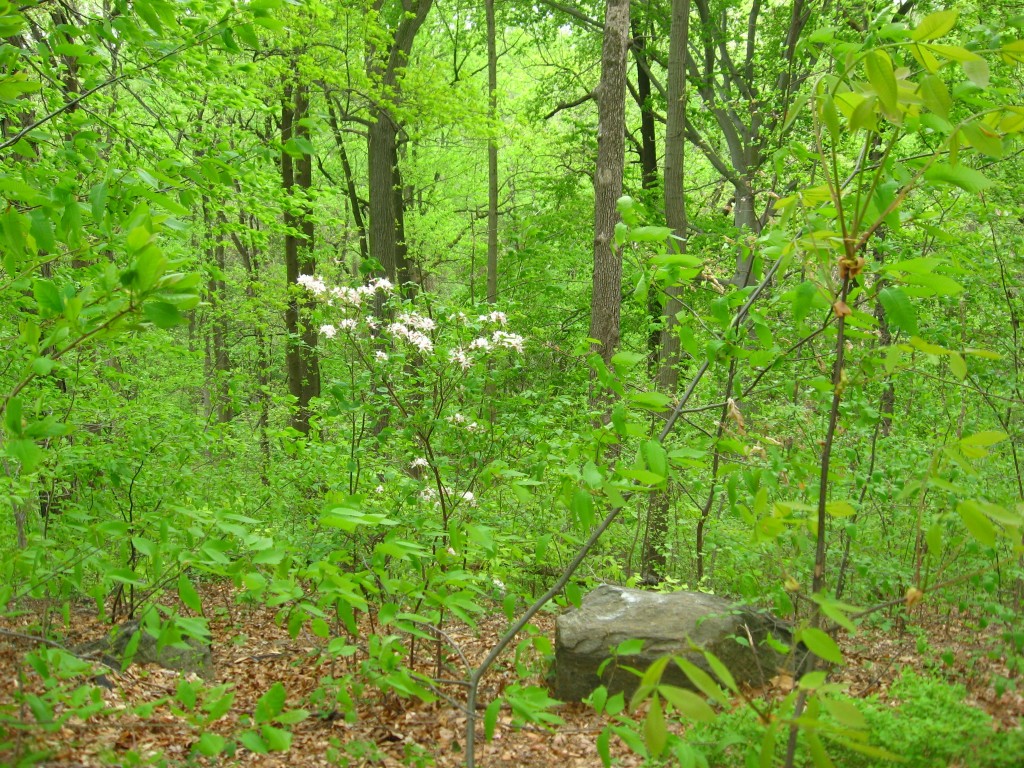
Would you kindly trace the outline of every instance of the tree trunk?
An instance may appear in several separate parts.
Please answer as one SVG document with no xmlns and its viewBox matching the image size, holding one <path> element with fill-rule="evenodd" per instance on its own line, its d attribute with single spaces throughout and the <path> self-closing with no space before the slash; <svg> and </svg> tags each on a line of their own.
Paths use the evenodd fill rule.
<svg viewBox="0 0 1024 768">
<path fill-rule="evenodd" d="M 221 228 L 224 222 L 223 212 L 219 212 L 215 220 L 209 215 L 208 198 L 203 198 L 203 209 L 208 235 L 213 241 L 207 252 L 208 259 L 216 268 L 209 279 L 207 287 L 212 319 L 206 346 L 206 364 L 208 380 L 208 415 L 216 414 L 217 423 L 227 423 L 235 417 L 231 402 L 228 377 L 231 369 L 230 355 L 227 344 L 228 320 L 223 304 L 227 286 L 223 277 L 226 267 L 225 250 Z"/>
<path fill-rule="evenodd" d="M 488 236 L 487 259 L 487 303 L 497 302 L 498 235 L 498 150 L 496 138 L 492 138 L 488 143 Z M 487 36 L 489 115 L 493 126 L 497 126 L 497 63 L 494 0 L 486 0 L 486 14 Z"/>
<path fill-rule="evenodd" d="M 400 18 L 393 31 L 392 43 L 384 50 L 371 45 L 368 57 L 369 74 L 380 87 L 380 100 L 371 107 L 371 124 L 368 131 L 369 193 L 369 257 L 378 262 L 383 273 L 402 290 L 411 277 L 405 253 L 402 193 L 398 163 L 398 140 L 399 126 L 391 107 L 401 99 L 401 88 L 398 79 L 399 71 L 406 66 L 415 36 L 425 20 L 434 0 L 404 0 L 399 4 L 391 3 L 388 9 Z"/>
<path fill-rule="evenodd" d="M 671 12 L 664 168 L 665 207 L 666 221 L 674 236 L 667 245 L 668 252 L 685 252 L 688 221 L 684 190 L 686 95 L 684 62 L 688 43 L 690 0 L 672 0 Z M 670 499 L 667 490 L 652 494 L 649 505 L 641 564 L 642 579 L 646 583 L 659 584 L 666 575 L 666 554 L 669 526 Z M 673 397 L 677 388 L 680 347 L 676 316 L 682 309 L 679 297 L 681 286 L 667 286 L 659 350 L 656 382 L 658 390 Z"/>
<path fill-rule="evenodd" d="M 590 335 L 595 341 L 594 349 L 599 352 L 607 364 L 618 345 L 619 337 L 622 264 L 621 250 L 614 246 L 614 230 L 618 217 L 616 203 L 622 194 L 625 150 L 625 108 L 627 51 L 629 34 L 629 0 L 607 0 L 601 76 L 598 92 L 598 152 L 595 176 L 594 259 Z"/>
<path fill-rule="evenodd" d="M 637 88 L 636 95 L 641 117 L 639 158 L 641 169 L 641 188 L 652 195 L 658 184 L 658 179 L 655 114 L 652 100 L 651 81 L 648 71 L 647 55 L 645 49 L 645 37 L 638 22 L 635 18 L 632 25 L 633 39 L 632 51 L 637 62 Z"/>
<path fill-rule="evenodd" d="M 311 308 L 307 292 L 296 288 L 299 275 L 312 275 L 316 269 L 313 251 L 314 225 L 309 207 L 308 195 L 312 185 L 312 156 L 304 152 L 296 159 L 286 150 L 282 154 L 282 183 L 287 196 L 284 219 L 287 230 L 285 237 L 286 276 L 289 294 L 285 316 L 288 339 L 286 350 L 286 368 L 289 391 L 296 401 L 296 409 L 292 417 L 292 427 L 303 434 L 309 434 L 310 401 L 320 395 L 320 375 L 317 354 L 317 331 L 302 321 Z M 291 139 L 308 139 L 308 128 L 301 122 L 309 110 L 307 86 L 301 82 L 293 88 L 290 84 L 285 87 L 282 109 L 282 141 L 286 146 Z"/>
<path fill-rule="evenodd" d="M 328 101 L 327 107 L 329 120 L 339 153 L 344 175 L 346 193 L 358 236 L 360 260 L 366 260 L 369 256 L 367 234 L 360 201 L 357 193 L 353 171 L 349 159 L 337 114 L 333 105 Z M 357 265 L 353 269 L 353 274 L 357 273 Z"/>
</svg>

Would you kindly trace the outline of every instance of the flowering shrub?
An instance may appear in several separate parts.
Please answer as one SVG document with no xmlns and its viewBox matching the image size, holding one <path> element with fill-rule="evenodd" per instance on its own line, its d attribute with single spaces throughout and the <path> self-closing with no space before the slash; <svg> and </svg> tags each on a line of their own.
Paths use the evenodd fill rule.
<svg viewBox="0 0 1024 768">
<path fill-rule="evenodd" d="M 452 516 L 456 509 L 477 507 L 479 476 L 496 452 L 494 429 L 494 398 L 487 396 L 503 375 L 514 369 L 516 358 L 524 353 L 525 338 L 507 330 L 507 314 L 496 310 L 474 316 L 458 310 L 445 314 L 443 323 L 435 319 L 436 305 L 415 306 L 398 298 L 390 281 L 378 278 L 358 287 L 330 286 L 320 277 L 302 274 L 297 283 L 312 294 L 320 304 L 319 333 L 328 343 L 320 347 L 325 359 L 343 367 L 348 381 L 344 388 L 348 402 L 358 402 L 362 413 L 372 413 L 379 421 L 412 440 L 401 449 L 407 458 L 400 460 L 394 454 L 396 439 L 392 433 L 386 446 L 390 469 L 411 481 L 413 492 L 406 497 L 425 511 L 440 511 L 441 537 L 451 539 Z"/>
</svg>

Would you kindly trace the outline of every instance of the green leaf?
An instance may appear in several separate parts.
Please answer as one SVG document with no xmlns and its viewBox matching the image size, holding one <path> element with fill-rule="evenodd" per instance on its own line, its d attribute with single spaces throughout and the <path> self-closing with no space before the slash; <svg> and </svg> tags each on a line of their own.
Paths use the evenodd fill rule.
<svg viewBox="0 0 1024 768">
<path fill-rule="evenodd" d="M 995 527 L 976 502 L 972 500 L 963 500 L 957 504 L 957 510 L 969 533 L 982 544 L 988 546 L 993 546 L 996 540 L 997 532 Z"/>
<path fill-rule="evenodd" d="M 709 651 L 705 650 L 703 654 L 709 666 L 724 686 L 733 693 L 739 694 L 739 690 L 734 678 L 727 668 L 718 658 L 718 657 Z"/>
<path fill-rule="evenodd" d="M 876 107 L 879 101 L 877 96 L 872 95 L 863 99 L 853 111 L 849 119 L 849 126 L 851 131 L 865 130 L 869 131 L 873 131 L 877 130 L 878 122 L 878 116 L 876 111 Z"/>
<path fill-rule="evenodd" d="M 628 432 L 627 420 L 625 407 L 623 403 L 619 402 L 613 406 L 611 413 L 611 421 L 613 428 L 618 435 L 622 436 L 626 436 Z"/>
<path fill-rule="evenodd" d="M 839 722 L 848 727 L 856 729 L 863 729 L 867 728 L 867 722 L 862 714 L 853 703 L 842 699 L 834 699 L 822 696 L 821 700 L 826 710 Z"/>
<path fill-rule="evenodd" d="M 706 701 L 693 691 L 666 685 L 660 685 L 657 690 L 676 710 L 689 719 L 698 722 L 713 722 L 716 718 L 716 713 Z"/>
<path fill-rule="evenodd" d="M 268 746 L 261 736 L 254 731 L 245 731 L 238 737 L 241 744 L 251 751 L 257 754 L 267 754 L 269 750 Z"/>
<path fill-rule="evenodd" d="M 202 602 L 198 593 L 186 574 L 182 572 L 179 577 L 178 584 L 178 591 L 179 597 L 184 605 L 197 614 L 203 614 Z"/>
<path fill-rule="evenodd" d="M 644 469 L 622 469 L 617 472 L 624 478 L 631 479 L 644 485 L 659 486 L 665 483 L 665 477 Z"/>
<path fill-rule="evenodd" d="M 19 436 L 23 434 L 24 426 L 23 407 L 21 397 L 14 396 L 9 399 L 4 415 L 5 425 L 9 434 L 13 436 Z"/>
<path fill-rule="evenodd" d="M 813 764 L 815 768 L 835 768 L 835 764 L 828 755 L 817 732 L 809 729 L 804 733 L 811 755 Z"/>
<path fill-rule="evenodd" d="M 484 735 L 486 741 L 490 741 L 493 737 L 496 728 L 498 717 L 501 707 L 501 699 L 495 699 L 486 707 L 484 718 Z"/>
<path fill-rule="evenodd" d="M 916 313 L 912 304 L 902 290 L 894 286 L 889 286 L 879 291 L 878 298 L 886 313 L 886 317 L 890 324 L 910 334 L 917 334 L 917 326 Z"/>
<path fill-rule="evenodd" d="M 821 120 L 825 125 L 829 132 L 830 137 L 833 143 L 838 142 L 840 135 L 840 126 L 838 114 L 834 100 L 831 94 L 826 92 L 821 104 Z"/>
<path fill-rule="evenodd" d="M 644 736 L 648 751 L 654 757 L 660 756 L 666 746 L 668 733 L 660 698 L 656 695 L 652 697 L 644 725 Z"/>
<path fill-rule="evenodd" d="M 970 59 L 963 61 L 961 65 L 965 74 L 972 83 L 981 89 L 985 89 L 989 88 L 990 82 L 990 70 L 988 62 L 979 57 L 974 59 Z"/>
<path fill-rule="evenodd" d="M 983 431 L 966 437 L 960 440 L 961 446 L 973 446 L 988 447 L 1008 439 L 1008 434 L 1001 431 Z"/>
<path fill-rule="evenodd" d="M 579 489 L 574 494 L 571 502 L 570 507 L 579 522 L 582 530 L 589 531 L 594 522 L 594 508 L 592 495 L 587 490 Z"/>
<path fill-rule="evenodd" d="M 953 374 L 958 380 L 963 381 L 966 377 L 968 373 L 967 365 L 963 357 L 958 352 L 951 352 L 949 362 L 950 369 Z"/>
<path fill-rule="evenodd" d="M 672 230 L 668 227 L 650 226 L 642 226 L 629 229 L 629 237 L 631 241 L 639 243 L 642 242 L 664 242 L 671 234 Z"/>
<path fill-rule="evenodd" d="M 43 457 L 43 452 L 33 440 L 25 439 L 16 439 L 8 442 L 6 446 L 6 452 L 8 456 L 19 462 L 22 474 L 30 474 L 37 468 Z"/>
<path fill-rule="evenodd" d="M 967 61 L 978 60 L 982 57 L 961 46 L 931 43 L 928 43 L 926 47 L 930 50 L 939 55 L 957 62 L 962 63 Z"/>
<path fill-rule="evenodd" d="M 47 317 L 62 314 L 64 307 L 62 298 L 58 289 L 51 279 L 36 279 L 33 284 L 33 294 L 40 311 L 40 317 Z"/>
<path fill-rule="evenodd" d="M 837 664 L 843 664 L 843 656 L 837 644 L 826 632 L 809 626 L 799 633 L 799 639 L 816 655 L 823 660 Z"/>
<path fill-rule="evenodd" d="M 644 640 L 640 639 L 629 639 L 618 644 L 615 649 L 615 654 L 621 656 L 631 656 L 639 654 L 643 650 Z"/>
<path fill-rule="evenodd" d="M 955 26 L 959 12 L 955 9 L 948 9 L 927 15 L 910 33 L 911 39 L 915 41 L 929 41 L 934 40 L 948 33 Z"/>
<path fill-rule="evenodd" d="M 46 357 L 38 357 L 33 359 L 31 366 L 34 373 L 41 376 L 48 375 L 56 365 L 55 361 Z"/>
<path fill-rule="evenodd" d="M 315 154 L 314 147 L 307 137 L 294 137 L 285 142 L 284 147 L 284 151 L 288 154 L 294 157 L 300 157 L 304 155 L 311 155 Z"/>
<path fill-rule="evenodd" d="M 812 303 L 818 292 L 817 286 L 811 280 L 807 280 L 796 287 L 793 297 L 792 307 L 795 321 L 800 323 L 808 314 L 812 306 Z"/>
<path fill-rule="evenodd" d="M 152 301 L 145 304 L 143 310 L 144 316 L 157 327 L 162 329 L 171 328 L 184 322 L 185 318 L 175 305 L 161 301 Z"/>
<path fill-rule="evenodd" d="M 621 351 L 612 356 L 611 361 L 613 367 L 616 373 L 621 376 L 641 362 L 646 360 L 646 355 L 627 351 Z"/>
<path fill-rule="evenodd" d="M 193 747 L 194 751 L 202 755 L 209 757 L 216 757 L 223 751 L 227 743 L 226 738 L 210 731 L 204 731 Z"/>
<path fill-rule="evenodd" d="M 912 274 L 903 276 L 902 280 L 903 284 L 926 287 L 931 292 L 927 295 L 957 295 L 963 292 L 963 286 L 955 280 L 944 275 L 933 273 L 926 274 Z"/>
<path fill-rule="evenodd" d="M 668 478 L 668 461 L 666 452 L 661 443 L 656 440 L 649 440 L 644 443 L 641 448 L 643 456 L 649 470 L 655 474 L 664 478 Z"/>
<path fill-rule="evenodd" d="M 286 698 L 286 691 L 284 685 L 280 682 L 276 682 L 258 699 L 254 712 L 254 717 L 256 722 L 263 723 L 273 720 L 282 711 Z"/>
<path fill-rule="evenodd" d="M 591 488 L 599 488 L 603 482 L 603 478 L 600 471 L 593 461 L 587 461 L 584 465 L 581 473 L 585 483 Z"/>
<path fill-rule="evenodd" d="M 661 393 L 652 391 L 646 392 L 638 392 L 630 393 L 626 396 L 630 401 L 639 407 L 648 410 L 656 412 L 661 412 L 667 410 L 672 401 L 669 397 Z"/>
<path fill-rule="evenodd" d="M 897 123 L 901 117 L 898 107 L 898 90 L 893 65 L 888 53 L 880 49 L 875 49 L 868 52 L 864 59 L 864 64 L 867 78 L 880 102 L 888 118 Z"/>
<path fill-rule="evenodd" d="M 961 131 L 969 144 L 983 154 L 993 158 L 1001 158 L 1004 153 L 1004 149 L 1001 137 L 985 124 L 979 120 L 974 120 L 961 126 Z"/>
<path fill-rule="evenodd" d="M 605 727 L 599 735 L 596 741 L 596 747 L 602 762 L 604 768 L 611 768 L 612 760 L 610 750 L 610 739 L 611 731 L 609 727 Z"/>
<path fill-rule="evenodd" d="M 825 506 L 826 512 L 833 517 L 848 517 L 856 514 L 856 510 L 848 501 L 835 501 L 827 502 Z"/>
<path fill-rule="evenodd" d="M 310 630 L 314 636 L 325 639 L 331 636 L 331 632 L 330 627 L 324 619 L 320 617 L 313 617 L 310 623 Z"/>
<path fill-rule="evenodd" d="M 960 188 L 971 193 L 981 192 L 990 187 L 993 183 L 980 172 L 961 164 L 953 165 L 942 163 L 935 163 L 923 174 L 927 180 L 934 183 L 949 184 Z"/>
<path fill-rule="evenodd" d="M 112 580 L 118 582 L 134 586 L 141 586 L 145 584 L 145 580 L 140 577 L 131 568 L 115 568 L 107 571 L 107 577 Z"/>
<path fill-rule="evenodd" d="M 930 74 L 920 78 L 919 93 L 926 107 L 936 114 L 944 118 L 948 118 L 953 102 L 948 90 L 943 80 L 936 75 Z"/>
<path fill-rule="evenodd" d="M 693 685 L 710 699 L 723 704 L 729 701 L 728 696 L 708 674 L 684 657 L 677 656 L 673 659 Z"/>
</svg>

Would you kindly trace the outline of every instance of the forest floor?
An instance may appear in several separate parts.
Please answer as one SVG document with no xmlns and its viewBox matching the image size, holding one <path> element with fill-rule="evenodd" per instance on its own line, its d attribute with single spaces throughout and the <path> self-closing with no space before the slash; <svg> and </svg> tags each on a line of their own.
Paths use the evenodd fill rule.
<svg viewBox="0 0 1024 768">
<path fill-rule="evenodd" d="M 390 695 L 364 693 L 353 717 L 310 702 L 309 696 L 327 673 L 339 678 L 345 672 L 342 661 L 320 663 L 319 650 L 326 642 L 303 631 L 294 639 L 275 622 L 273 609 L 239 607 L 227 586 L 207 586 L 203 591 L 204 604 L 209 608 L 217 682 L 229 685 L 236 695 L 230 711 L 211 728 L 226 736 L 237 734 L 259 697 L 279 680 L 288 692 L 287 708 L 307 708 L 311 716 L 292 726 L 293 740 L 290 752 L 258 755 L 241 748 L 233 760 L 208 763 L 271 767 L 436 765 L 445 768 L 463 765 L 466 717 L 461 710 L 443 699 L 430 704 Z M 942 668 L 944 678 L 967 687 L 969 703 L 991 714 L 1002 728 L 1020 727 L 1024 713 L 1024 695 L 1012 689 L 997 696 L 993 681 L 1010 676 L 993 627 L 982 631 L 970 617 L 918 612 L 911 623 L 897 630 L 880 625 L 839 639 L 848 663 L 832 675 L 858 697 L 875 694 L 885 701 L 890 684 L 906 669 Z M 72 719 L 50 734 L 32 726 L 24 730 L 22 748 L 46 749 L 50 755 L 42 765 L 63 768 L 122 764 L 117 756 L 132 751 L 144 757 L 162 752 L 170 765 L 183 764 L 200 733 L 167 704 L 157 706 L 146 719 L 124 711 L 133 705 L 175 698 L 179 674 L 154 667 L 133 666 L 124 674 L 103 669 L 104 697 L 110 712 L 84 721 Z M 594 742 L 607 721 L 582 704 L 568 704 L 555 710 L 565 723 L 549 731 L 532 726 L 514 727 L 507 709 L 502 711 L 493 741 L 477 740 L 476 762 L 484 767 L 587 768 L 601 765 Z M 23 660 L 34 644 L 22 636 L 37 633 L 38 616 L 0 620 L 0 711 L 7 720 L 16 686 L 36 687 L 38 679 Z M 480 621 L 474 629 L 454 623 L 444 629 L 465 660 L 448 645 L 444 650 L 445 675 L 456 676 L 455 667 L 480 662 L 508 624 L 500 614 Z M 102 636 L 106 629 L 84 605 L 73 614 L 65 641 L 68 647 Z M 484 705 L 508 685 L 519 682 L 510 652 L 487 674 L 480 694 Z M 436 647 L 421 643 L 417 668 L 430 674 L 436 663 Z M 637 766 L 641 761 L 613 737 L 612 752 L 623 766 Z M 791 680 L 775 678 L 772 687 L 751 694 L 766 696 L 783 694 Z M 534 624 L 542 632 L 554 638 L 554 615 L 542 614 Z M 443 689 L 450 698 L 464 701 L 464 688 L 452 683 Z M 543 684 L 540 659 L 531 659 L 538 675 L 530 682 Z M 14 709 L 13 715 L 31 723 L 31 713 Z M 11 756 L 0 753 L 0 765 L 10 765 Z"/>
</svg>

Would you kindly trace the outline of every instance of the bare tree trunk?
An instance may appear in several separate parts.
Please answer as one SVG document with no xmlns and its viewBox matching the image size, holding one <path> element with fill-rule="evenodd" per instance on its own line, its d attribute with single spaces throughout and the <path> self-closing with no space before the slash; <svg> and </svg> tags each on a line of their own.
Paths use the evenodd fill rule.
<svg viewBox="0 0 1024 768">
<path fill-rule="evenodd" d="M 367 234 L 361 206 L 356 189 L 353 171 L 349 159 L 337 114 L 333 105 L 328 101 L 327 107 L 329 120 L 338 150 L 344 174 L 346 192 L 358 235 L 360 260 L 365 260 L 369 257 Z"/>
<path fill-rule="evenodd" d="M 605 19 L 601 79 L 598 89 L 598 153 L 595 176 L 594 258 L 590 337 L 596 340 L 595 347 L 607 364 L 618 345 L 620 330 L 620 302 L 622 267 L 621 251 L 614 246 L 614 228 L 618 218 L 616 203 L 622 194 L 625 148 L 626 59 L 629 40 L 629 0 L 607 0 Z"/>
<path fill-rule="evenodd" d="M 669 252 L 685 252 L 688 221 L 684 192 L 686 95 L 684 62 L 688 43 L 690 0 L 672 0 L 669 51 L 669 67 L 664 168 L 666 222 L 674 236 L 667 245 Z M 662 581 L 666 573 L 666 554 L 669 526 L 670 499 L 667 490 L 652 494 L 649 505 L 641 564 L 642 579 L 645 583 L 656 584 Z M 672 397 L 678 385 L 678 365 L 680 357 L 680 343 L 676 328 L 678 324 L 676 316 L 682 308 L 678 297 L 681 287 L 668 286 L 664 311 L 664 321 L 660 336 L 657 375 L 657 388 Z"/>
<path fill-rule="evenodd" d="M 289 391 L 296 400 L 296 410 L 292 418 L 292 427 L 308 436 L 311 400 L 320 395 L 320 374 L 317 353 L 317 331 L 300 320 L 311 309 L 307 292 L 291 289 L 285 314 L 288 341 L 286 351 L 286 367 Z M 313 251 L 314 225 L 309 208 L 308 194 L 312 186 L 312 156 L 304 152 L 296 159 L 285 150 L 282 154 L 282 184 L 288 197 L 284 217 L 287 232 L 285 236 L 285 254 L 287 283 L 290 288 L 297 285 L 299 275 L 315 273 L 315 261 Z M 309 110 L 307 86 L 301 82 L 294 87 L 286 84 L 282 109 L 282 142 L 287 145 L 291 139 L 308 139 L 308 128 L 301 122 Z"/>
<path fill-rule="evenodd" d="M 488 238 L 487 261 L 487 303 L 497 302 L 498 235 L 498 149 L 496 139 L 492 138 L 488 143 Z M 488 67 L 489 115 L 493 125 L 497 125 L 497 63 L 494 0 L 486 0 L 487 49 Z"/>
<path fill-rule="evenodd" d="M 272 363 L 271 352 L 264 324 L 256 321 L 252 326 L 257 355 L 256 367 L 255 371 L 259 406 L 256 427 L 258 435 L 262 462 L 260 477 L 263 485 L 269 485 L 269 475 L 271 460 L 270 436 L 268 431 L 270 411 L 270 390 Z M 251 240 L 247 242 L 238 234 L 232 233 L 232 240 L 241 258 L 247 276 L 245 288 L 246 297 L 254 306 L 258 299 L 256 289 L 261 283 L 259 252 Z M 260 227 L 258 218 L 239 211 L 239 221 L 242 231 L 256 232 Z"/>
<path fill-rule="evenodd" d="M 407 62 L 415 36 L 425 20 L 434 0 L 403 0 L 399 3 L 391 2 L 388 10 L 393 10 L 401 20 L 394 27 L 391 45 L 385 49 L 369 48 L 369 75 L 376 80 L 381 89 L 381 100 L 371 107 L 371 124 L 368 130 L 369 194 L 369 253 L 390 280 L 401 286 L 409 282 L 411 275 L 405 253 L 403 208 L 400 175 L 398 168 L 398 124 L 392 110 L 393 104 L 400 99 L 401 91 L 398 75 Z M 385 4 L 381 0 L 378 9 Z"/>
<path fill-rule="evenodd" d="M 370 204 L 369 249 L 370 257 L 379 263 L 385 275 L 394 283 L 399 283 L 398 273 L 396 220 L 393 159 L 396 154 L 396 129 L 389 114 L 381 110 L 376 110 L 376 120 L 368 129 L 369 197 Z"/>
<path fill-rule="evenodd" d="M 647 55 L 645 49 L 645 36 L 638 21 L 635 17 L 632 21 L 633 43 L 632 50 L 637 63 L 637 81 L 636 100 L 640 109 L 641 118 L 639 155 L 641 170 L 641 186 L 646 191 L 656 189 L 658 182 L 656 132 L 654 106 L 651 100 L 652 94 Z"/>
</svg>

